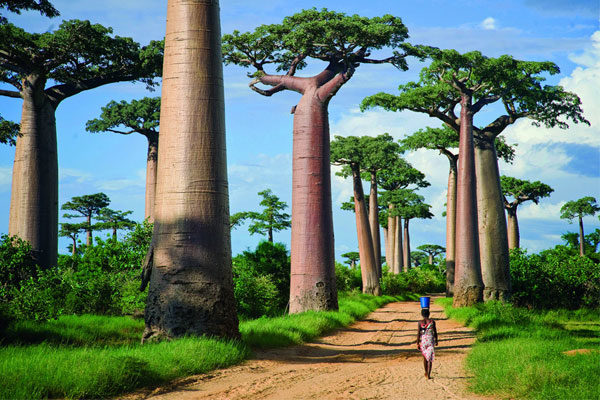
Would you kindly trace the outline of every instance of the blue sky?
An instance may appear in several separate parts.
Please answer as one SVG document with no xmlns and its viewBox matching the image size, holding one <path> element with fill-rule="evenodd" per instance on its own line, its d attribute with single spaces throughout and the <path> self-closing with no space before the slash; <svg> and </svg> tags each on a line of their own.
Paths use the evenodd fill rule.
<svg viewBox="0 0 600 400">
<path fill-rule="evenodd" d="M 536 204 L 521 205 L 519 212 L 522 246 L 535 252 L 561 243 L 560 234 L 578 229 L 559 218 L 560 207 L 567 201 L 590 195 L 600 199 L 600 3 L 596 0 L 509 0 L 501 2 L 476 0 L 433 1 L 323 1 L 301 2 L 302 6 L 290 6 L 290 1 L 268 0 L 257 2 L 233 0 L 221 2 L 222 33 L 252 30 L 258 25 L 279 22 L 285 16 L 309 7 L 323 8 L 371 17 L 388 13 L 401 17 L 409 31 L 409 42 L 465 51 L 478 50 L 490 57 L 508 54 L 524 60 L 553 61 L 561 68 L 561 74 L 547 78 L 549 83 L 560 84 L 581 97 L 585 114 L 592 127 L 572 125 L 567 131 L 534 127 L 526 119 L 505 130 L 507 142 L 517 144 L 517 157 L 512 165 L 500 164 L 501 174 L 529 180 L 540 180 L 556 189 L 551 197 Z M 106 86 L 80 94 L 63 102 L 57 110 L 58 149 L 60 174 L 59 203 L 63 204 L 72 197 L 102 191 L 112 199 L 111 209 L 132 210 L 135 220 L 143 219 L 146 145 L 144 137 L 87 133 L 84 122 L 98 116 L 102 107 L 112 100 L 127 100 L 160 95 L 160 89 L 150 94 L 141 84 L 120 83 Z M 224 66 L 230 211 L 259 210 L 257 192 L 269 188 L 291 206 L 292 107 L 299 99 L 298 94 L 284 92 L 268 98 L 251 91 L 244 68 Z M 364 97 L 382 91 L 395 93 L 398 85 L 416 79 L 422 65 L 411 60 L 409 71 L 403 72 L 386 65 L 361 65 L 352 78 L 329 103 L 331 135 L 377 135 L 387 132 L 399 139 L 425 126 L 439 126 L 439 121 L 412 112 L 390 113 L 378 109 L 361 113 L 357 106 Z M 61 18 L 47 19 L 34 13 L 8 14 L 9 20 L 27 30 L 40 32 L 55 29 L 62 19 L 85 19 L 114 28 L 115 35 L 132 37 L 142 44 L 164 37 L 166 0 L 77 0 L 55 0 L 54 4 L 61 12 Z M 420 192 L 433 207 L 434 219 L 425 221 L 414 221 L 411 225 L 411 247 L 427 243 L 445 244 L 445 221 L 441 215 L 446 195 L 447 160 L 434 152 L 422 150 L 405 157 L 426 174 L 432 186 Z M 339 210 L 340 204 L 351 196 L 351 182 L 334 176 L 332 180 L 336 255 L 357 249 L 354 213 Z M 0 150 L 0 232 L 7 232 L 14 147 L 2 146 Z M 231 233 L 234 254 L 256 245 L 261 237 L 250 236 L 244 225 Z M 0 113 L 4 118 L 20 121 L 21 100 L 0 97 Z M 503 110 L 493 108 L 477 117 L 476 124 L 485 124 Z M 597 217 L 584 220 L 587 233 L 600 225 Z M 290 230 L 275 233 L 275 240 L 289 244 Z M 298 74 L 310 75 L 324 67 L 317 62 Z M 58 249 L 64 253 L 69 240 L 61 239 Z"/>
</svg>

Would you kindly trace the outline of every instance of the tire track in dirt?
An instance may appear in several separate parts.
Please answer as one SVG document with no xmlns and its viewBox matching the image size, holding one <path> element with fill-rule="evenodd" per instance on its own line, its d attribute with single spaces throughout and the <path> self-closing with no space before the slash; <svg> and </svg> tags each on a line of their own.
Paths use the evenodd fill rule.
<svg viewBox="0 0 600 400">
<path fill-rule="evenodd" d="M 261 399 L 426 399 L 491 399 L 466 392 L 466 381 L 468 377 L 463 368 L 464 359 L 475 339 L 473 331 L 445 317 L 440 306 L 432 305 L 431 315 L 436 321 L 439 339 L 431 380 L 424 378 L 422 357 L 416 346 L 416 322 L 421 319 L 419 302 L 398 302 L 389 304 L 369 314 L 366 319 L 310 343 L 286 348 L 256 351 L 253 358 L 240 365 L 206 374 L 189 377 L 149 393 L 138 393 L 127 397 L 128 399 L 185 400 L 199 399 L 222 400 Z"/>
</svg>

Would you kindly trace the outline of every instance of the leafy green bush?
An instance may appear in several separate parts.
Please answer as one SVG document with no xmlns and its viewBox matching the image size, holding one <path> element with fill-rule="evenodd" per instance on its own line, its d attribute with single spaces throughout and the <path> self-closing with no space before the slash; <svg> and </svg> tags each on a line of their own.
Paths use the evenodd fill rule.
<svg viewBox="0 0 600 400">
<path fill-rule="evenodd" d="M 410 292 L 417 293 L 437 293 L 445 291 L 445 274 L 441 273 L 436 267 L 428 264 L 425 264 L 418 267 L 409 269 L 408 272 L 403 272 L 399 274 L 392 274 L 387 267 L 384 267 L 380 284 L 383 293 L 387 295 L 397 295 Z"/>
<path fill-rule="evenodd" d="M 38 269 L 29 243 L 15 236 L 1 235 L 0 238 L 0 299 L 9 300 L 10 294 L 13 288 L 18 288 L 21 282 L 27 280 L 37 274 Z"/>
<path fill-rule="evenodd" d="M 512 302 L 517 305 L 533 308 L 559 308 L 576 309 L 582 307 L 600 307 L 600 268 L 595 262 L 586 257 L 580 257 L 571 249 L 565 246 L 556 246 L 555 248 L 543 251 L 538 254 L 528 255 L 525 250 L 519 249 L 512 250 L 510 258 L 512 289 Z"/>
<path fill-rule="evenodd" d="M 283 244 L 261 241 L 255 251 L 245 251 L 233 258 L 233 269 L 234 291 L 238 308 L 238 313 L 244 318 L 255 318 L 265 315 L 271 316 L 281 312 L 286 308 L 289 299 L 290 281 L 290 259 L 287 250 Z"/>
<path fill-rule="evenodd" d="M 361 273 L 360 268 L 356 267 L 354 268 L 350 268 L 340 263 L 336 262 L 335 264 L 336 282 L 337 289 L 339 292 L 343 292 L 360 291 L 362 283 L 361 277 Z"/>
</svg>

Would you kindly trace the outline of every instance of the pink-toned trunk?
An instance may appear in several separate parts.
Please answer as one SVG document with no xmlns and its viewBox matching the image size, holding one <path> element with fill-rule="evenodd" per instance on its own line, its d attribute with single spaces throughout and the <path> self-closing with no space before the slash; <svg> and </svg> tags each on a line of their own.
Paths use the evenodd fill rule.
<svg viewBox="0 0 600 400">
<path fill-rule="evenodd" d="M 388 244 L 386 247 L 386 262 L 390 271 L 395 274 L 397 273 L 395 266 L 395 257 L 396 235 L 396 217 L 392 215 L 394 207 L 391 203 L 388 206 L 388 229 L 387 227 Z"/>
<path fill-rule="evenodd" d="M 374 251 L 376 267 L 379 279 L 381 276 L 381 244 L 379 222 L 378 193 L 376 175 L 375 173 L 371 173 L 369 204 L 369 222 L 373 249 Z"/>
<path fill-rule="evenodd" d="M 450 297 L 453 296 L 454 291 L 455 271 L 455 251 L 456 229 L 456 196 L 457 174 L 457 163 L 455 159 L 450 160 L 450 166 L 448 178 L 447 200 L 446 211 L 446 296 Z"/>
<path fill-rule="evenodd" d="M 386 263 L 388 266 L 389 269 L 389 264 L 388 255 L 390 254 L 389 251 L 389 244 L 388 227 L 385 227 L 383 230 L 384 237 L 385 251 L 385 257 Z"/>
<path fill-rule="evenodd" d="M 395 235 L 394 262 L 395 262 L 394 266 L 394 270 L 396 274 L 401 273 L 404 268 L 404 257 L 402 231 L 402 221 L 401 217 L 396 216 L 395 219 L 396 220 L 395 225 Z"/>
<path fill-rule="evenodd" d="M 481 275 L 484 286 L 483 295 L 484 301 L 494 300 L 505 301 L 509 299 L 511 286 L 510 281 L 509 258 L 507 227 L 503 197 L 500 184 L 500 177 L 496 152 L 493 138 L 489 139 L 479 139 L 474 151 L 477 187 L 476 194 L 477 198 L 478 228 Z"/>
<path fill-rule="evenodd" d="M 411 267 L 410 246 L 409 223 L 410 219 L 404 219 L 404 228 L 403 226 L 404 234 L 403 248 L 404 258 L 404 267 L 405 271 L 408 271 Z"/>
<path fill-rule="evenodd" d="M 456 234 L 456 255 L 454 297 L 453 303 L 454 307 L 470 306 L 482 300 L 483 286 L 480 269 L 477 224 L 476 182 L 473 139 L 473 114 L 471 110 L 472 100 L 471 96 L 461 95 L 460 129 L 459 150 L 457 185 Z"/>
<path fill-rule="evenodd" d="M 363 293 L 378 295 L 381 293 L 379 283 L 370 228 L 365 202 L 360 173 L 356 168 L 352 170 L 356 223 L 361 270 Z"/>
<path fill-rule="evenodd" d="M 334 249 L 329 148 L 330 143 L 327 106 L 317 95 L 317 87 L 311 87 L 306 89 L 295 110 L 294 116 L 293 139 L 292 212 L 291 243 L 290 314 L 311 310 L 332 310 L 338 308 L 334 263 Z"/>
<path fill-rule="evenodd" d="M 23 100 L 20 134 L 17 139 L 13 169 L 8 234 L 20 237 L 31 245 L 37 262 L 45 269 L 56 265 L 58 245 L 58 170 L 55 110 L 44 94 L 45 79 L 35 76 L 24 78 L 22 94 Z"/>
<path fill-rule="evenodd" d="M 146 260 L 151 261 L 149 290 L 145 316 L 146 324 L 144 339 L 190 335 L 207 335 L 225 337 L 239 337 L 238 325 L 232 281 L 225 137 L 224 101 L 220 34 L 219 4 L 217 0 L 207 1 L 169 0 L 167 4 L 167 22 L 165 44 L 158 164 L 156 191 L 154 232 L 151 248 Z"/>
<path fill-rule="evenodd" d="M 580 214 L 579 219 L 579 244 L 580 256 L 583 257 L 584 255 L 584 230 L 582 217 Z"/>
<path fill-rule="evenodd" d="M 515 249 L 520 247 L 520 237 L 518 224 L 517 211 L 517 207 L 512 207 L 507 209 L 507 219 L 508 241 L 508 246 L 510 250 Z"/>
<path fill-rule="evenodd" d="M 145 203 L 145 210 L 144 217 L 148 222 L 153 223 L 154 221 L 154 206 L 156 194 L 156 187 L 158 152 L 158 138 L 148 138 L 147 166 L 146 167 L 146 180 Z"/>
</svg>

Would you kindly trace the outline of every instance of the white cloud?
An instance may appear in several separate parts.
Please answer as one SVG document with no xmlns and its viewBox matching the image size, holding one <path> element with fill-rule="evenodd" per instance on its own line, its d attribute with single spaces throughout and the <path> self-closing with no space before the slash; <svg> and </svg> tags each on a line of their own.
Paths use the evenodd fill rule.
<svg viewBox="0 0 600 400">
<path fill-rule="evenodd" d="M 12 180 L 12 167 L 4 166 L 5 167 L 0 167 L 0 191 L 8 190 L 6 189 L 10 187 Z"/>
<path fill-rule="evenodd" d="M 556 221 L 560 219 L 560 211 L 561 207 L 565 204 L 565 201 L 561 201 L 557 203 L 551 203 L 543 200 L 542 199 L 538 205 L 532 202 L 528 202 L 521 205 L 518 210 L 517 215 L 519 220 L 531 219 L 546 220 L 551 220 Z"/>
<path fill-rule="evenodd" d="M 77 183 L 81 183 L 88 182 L 92 179 L 92 174 L 88 172 L 70 168 L 59 168 L 59 180 L 60 182 L 68 180 L 71 181 L 71 180 Z"/>
<path fill-rule="evenodd" d="M 489 17 L 482 21 L 480 25 L 481 27 L 482 28 L 486 30 L 493 30 L 497 29 L 496 22 L 495 18 Z"/>
</svg>

